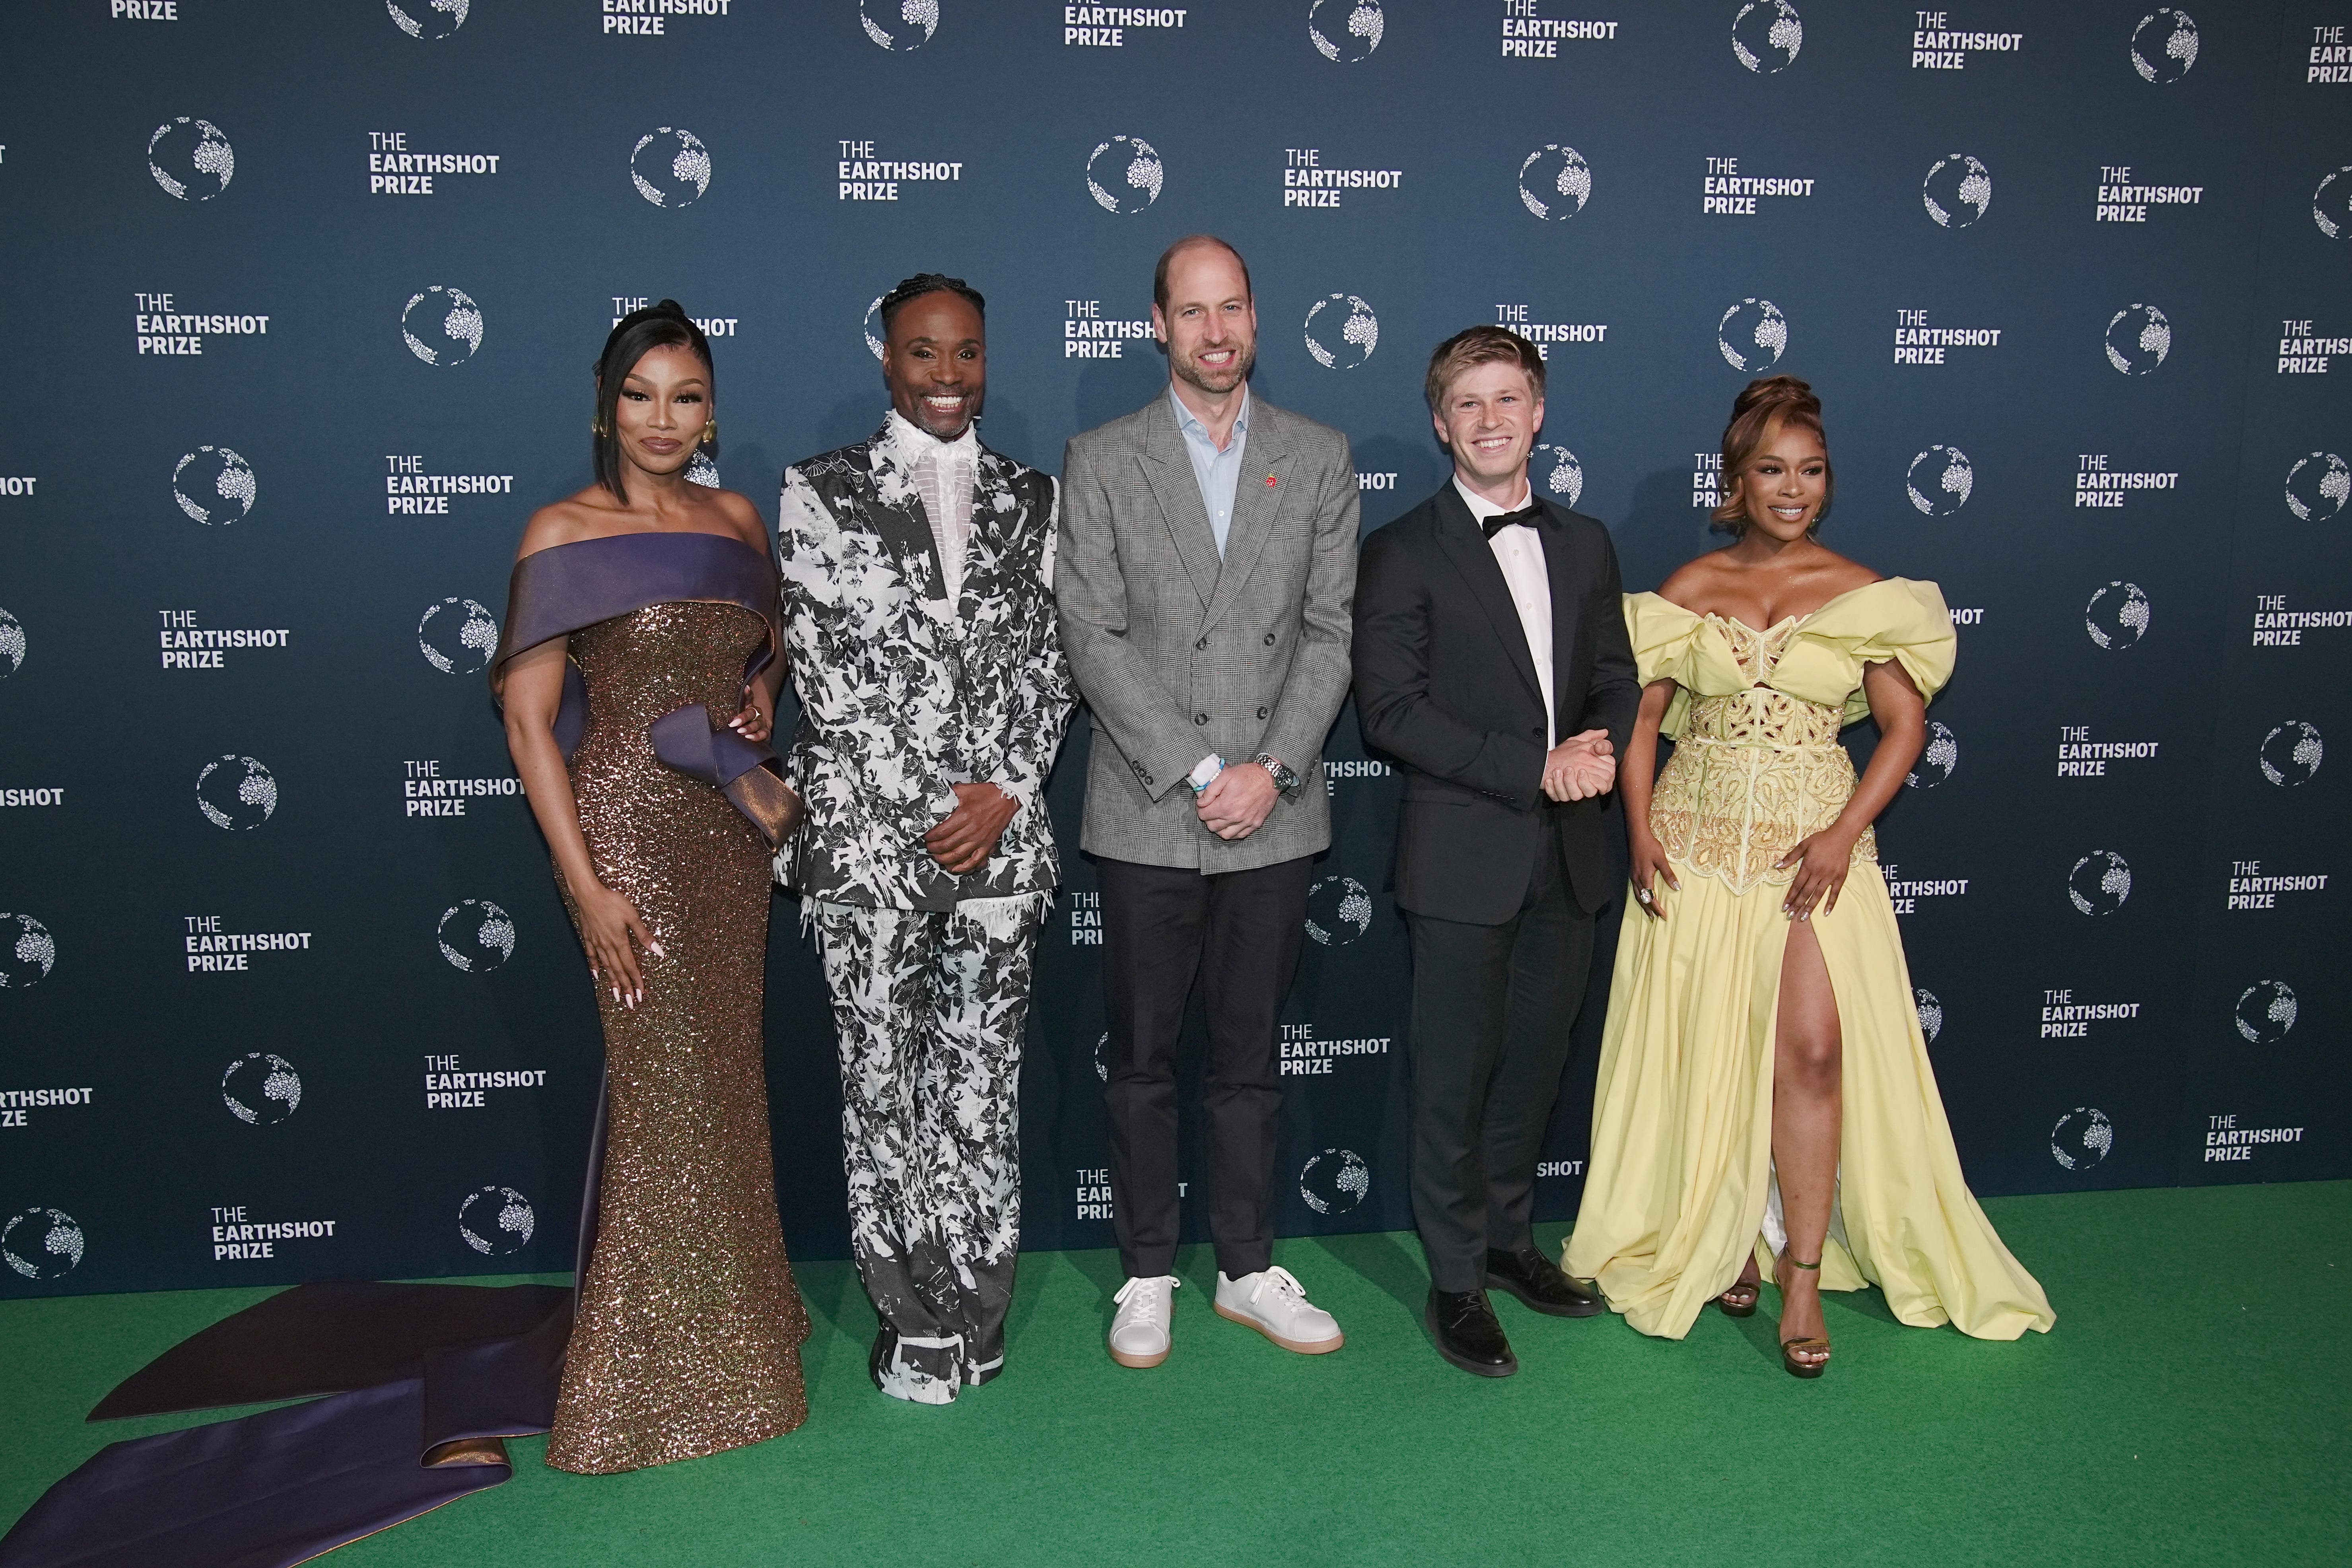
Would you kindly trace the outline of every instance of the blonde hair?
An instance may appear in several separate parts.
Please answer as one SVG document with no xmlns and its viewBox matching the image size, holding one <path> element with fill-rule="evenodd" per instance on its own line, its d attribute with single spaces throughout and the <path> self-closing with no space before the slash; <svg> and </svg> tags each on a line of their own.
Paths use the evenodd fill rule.
<svg viewBox="0 0 2352 1568">
<path fill-rule="evenodd" d="M 1435 413 L 1447 395 L 1452 382 L 1475 365 L 1490 363 L 1515 363 L 1526 374 L 1533 395 L 1539 401 L 1545 393 L 1545 363 L 1537 346 L 1523 337 L 1497 325 L 1479 325 L 1463 331 L 1440 344 L 1433 354 L 1425 378 L 1424 392 L 1429 407 Z"/>
</svg>

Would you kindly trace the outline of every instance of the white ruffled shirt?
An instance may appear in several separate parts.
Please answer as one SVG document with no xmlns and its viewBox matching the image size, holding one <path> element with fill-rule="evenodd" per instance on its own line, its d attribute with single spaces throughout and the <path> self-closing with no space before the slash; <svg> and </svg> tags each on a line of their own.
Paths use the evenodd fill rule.
<svg viewBox="0 0 2352 1568">
<path fill-rule="evenodd" d="M 924 430 L 893 409 L 888 416 L 891 428 L 923 500 L 927 517 L 940 561 L 950 618 L 953 618 L 961 597 L 966 549 L 971 533 L 979 447 L 974 421 L 953 441 L 943 441 Z"/>
</svg>

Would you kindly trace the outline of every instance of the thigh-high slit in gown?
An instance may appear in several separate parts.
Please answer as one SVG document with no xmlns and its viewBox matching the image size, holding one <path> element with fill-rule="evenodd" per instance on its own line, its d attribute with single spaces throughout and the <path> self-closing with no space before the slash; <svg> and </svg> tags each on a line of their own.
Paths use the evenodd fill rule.
<svg viewBox="0 0 2352 1568">
<path fill-rule="evenodd" d="M 1654 787 L 1649 821 L 1682 887 L 1657 889 L 1667 915 L 1654 920 L 1629 903 L 1614 967 L 1599 1070 L 1588 1181 L 1562 1266 L 1571 1276 L 1597 1280 L 1610 1306 L 1646 1334 L 1682 1338 L 1705 1305 L 1733 1284 L 1750 1253 L 1784 1244 L 1770 1148 L 1778 992 L 1789 926 L 1780 906 L 1794 871 L 1775 868 L 1788 848 L 1836 819 L 1856 781 L 1838 732 L 1868 712 L 1861 689 L 1864 666 L 1895 659 L 1927 698 L 1950 678 L 1955 643 L 1948 615 L 1935 584 L 1891 578 L 1841 595 L 1813 614 L 1759 631 L 1721 616 L 1696 616 L 1650 593 L 1628 596 L 1626 609 L 1641 679 L 1680 684 L 1662 730 L 1677 746 Z M 1816 907 L 1811 920 L 1834 994 L 1842 1037 L 1843 1111 L 1838 1192 L 1820 1279 L 1826 1290 L 1879 1286 L 1895 1318 L 1912 1326 L 1951 1324 L 1977 1338 L 2011 1339 L 2055 1321 L 2041 1287 L 2003 1246 L 1966 1184 L 1926 1048 L 1893 906 L 1877 861 L 1874 831 L 1864 830 L 1834 910 Z"/>
</svg>

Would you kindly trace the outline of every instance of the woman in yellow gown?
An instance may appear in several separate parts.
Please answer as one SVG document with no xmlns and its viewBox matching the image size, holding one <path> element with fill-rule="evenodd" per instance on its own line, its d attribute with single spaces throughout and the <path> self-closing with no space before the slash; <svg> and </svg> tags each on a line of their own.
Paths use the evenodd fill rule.
<svg viewBox="0 0 2352 1568">
<path fill-rule="evenodd" d="M 2055 1321 L 2041 1288 L 2002 1245 L 1966 1185 L 1930 1066 L 1871 823 L 1901 787 L 1925 741 L 1925 705 L 1951 676 L 1956 641 L 1939 590 L 1931 583 L 1879 578 L 1815 540 L 1832 489 L 1818 403 L 1804 383 L 1784 375 L 1750 384 L 1724 437 L 1724 499 L 1715 516 L 1736 538 L 1624 604 L 1645 696 L 1619 778 L 1631 837 L 1633 896 L 1617 952 L 1598 1079 L 1588 1181 L 1562 1266 L 1572 1278 L 1596 1279 L 1610 1306 L 1643 1332 L 1679 1339 L 1710 1300 L 1736 1317 L 1754 1311 L 1763 1259 L 1781 1289 L 1783 1364 L 1798 1377 L 1819 1376 L 1830 1355 L 1818 1291 L 1877 1286 L 1901 1322 L 2007 1340 Z M 1859 782 L 1837 735 L 1869 713 L 1882 738 Z M 1663 773 L 1654 765 L 1660 734 L 1677 743 Z"/>
</svg>

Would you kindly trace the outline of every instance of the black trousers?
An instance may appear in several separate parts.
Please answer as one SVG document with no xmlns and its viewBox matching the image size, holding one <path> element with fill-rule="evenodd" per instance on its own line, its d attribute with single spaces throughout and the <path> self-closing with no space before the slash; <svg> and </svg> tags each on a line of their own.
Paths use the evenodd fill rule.
<svg viewBox="0 0 2352 1568">
<path fill-rule="evenodd" d="M 1115 1230 L 1126 1274 L 1134 1278 L 1171 1274 L 1179 1235 L 1177 1047 L 1188 1001 L 1197 976 L 1203 988 L 1209 1037 L 1201 1106 L 1206 1125 L 1211 1228 L 1219 1269 L 1234 1279 L 1263 1270 L 1271 1263 L 1273 1181 L 1281 1100 L 1278 1074 L 1279 1013 L 1298 965 L 1312 861 L 1302 858 L 1249 870 L 1214 874 L 1107 859 L 1098 860 L 1108 1008 L 1105 1091 Z"/>
<path fill-rule="evenodd" d="M 1412 1077 L 1411 1182 L 1414 1216 L 1435 1288 L 1451 1293 L 1482 1289 L 1486 1249 L 1532 1246 L 1531 1205 L 1540 1145 L 1568 1059 L 1592 954 L 1594 921 L 1571 898 L 1560 856 L 1546 845 L 1519 911 L 1500 925 L 1482 926 L 1406 913 L 1414 971 L 1408 1045 Z"/>
</svg>

